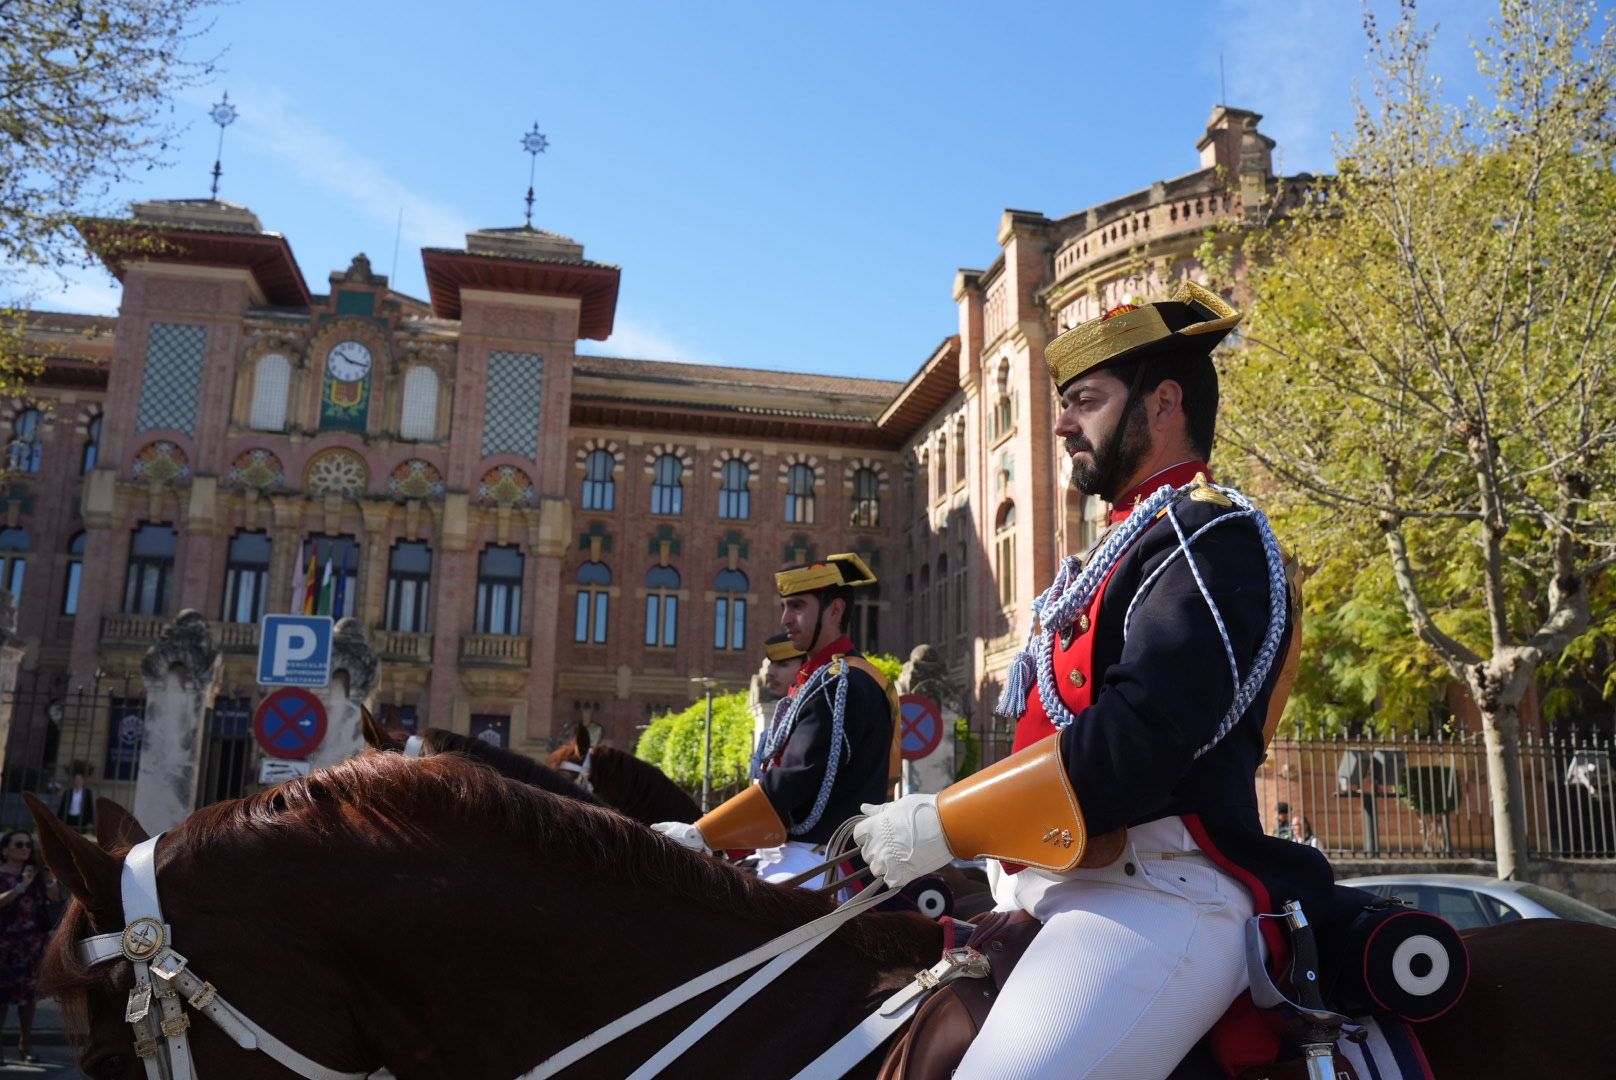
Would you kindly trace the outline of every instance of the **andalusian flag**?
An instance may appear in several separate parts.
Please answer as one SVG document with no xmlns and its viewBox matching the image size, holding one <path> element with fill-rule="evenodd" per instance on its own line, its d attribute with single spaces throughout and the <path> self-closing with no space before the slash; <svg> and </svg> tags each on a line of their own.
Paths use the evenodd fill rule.
<svg viewBox="0 0 1616 1080">
<path fill-rule="evenodd" d="M 314 614 L 316 603 L 317 573 L 317 549 L 314 545 L 310 545 L 310 551 L 305 578 L 305 586 L 300 610 L 302 614 Z"/>
<path fill-rule="evenodd" d="M 318 605 L 314 613 L 328 615 L 332 613 L 333 585 L 333 569 L 329 551 L 328 551 L 321 575 L 318 600 Z"/>
</svg>

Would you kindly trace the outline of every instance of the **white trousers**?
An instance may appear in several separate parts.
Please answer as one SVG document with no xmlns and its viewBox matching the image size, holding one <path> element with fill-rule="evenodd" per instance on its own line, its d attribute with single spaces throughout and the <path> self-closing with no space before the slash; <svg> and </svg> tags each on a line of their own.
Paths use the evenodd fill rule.
<svg viewBox="0 0 1616 1080">
<path fill-rule="evenodd" d="M 956 1078 L 1114 1078 L 1118 1080 L 1161 1080 L 1174 1068 L 1248 984 L 1244 953 L 1244 925 L 1254 912 L 1249 892 L 1204 856 L 1178 816 L 1131 829 L 1127 849 L 1111 867 L 1053 875 L 1029 869 L 1008 876 L 991 863 L 989 874 L 999 908 L 1020 907 L 1045 924 L 1007 983 L 957 1072 Z"/>
<path fill-rule="evenodd" d="M 779 882 L 787 880 L 814 867 L 825 860 L 825 855 L 815 845 L 800 841 L 788 841 L 780 847 L 757 849 L 756 875 L 764 881 Z M 823 875 L 817 875 L 798 886 L 804 888 L 817 888 L 823 881 Z"/>
</svg>

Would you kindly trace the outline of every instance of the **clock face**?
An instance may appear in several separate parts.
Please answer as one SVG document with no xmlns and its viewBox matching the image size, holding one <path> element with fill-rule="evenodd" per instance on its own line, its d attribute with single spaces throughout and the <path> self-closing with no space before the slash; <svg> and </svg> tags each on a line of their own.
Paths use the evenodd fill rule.
<svg viewBox="0 0 1616 1080">
<path fill-rule="evenodd" d="M 354 340 L 347 340 L 339 343 L 330 350 L 327 360 L 328 369 L 333 378 L 340 382 L 359 382 L 366 378 L 370 372 L 373 360 L 371 351 L 363 344 Z"/>
</svg>

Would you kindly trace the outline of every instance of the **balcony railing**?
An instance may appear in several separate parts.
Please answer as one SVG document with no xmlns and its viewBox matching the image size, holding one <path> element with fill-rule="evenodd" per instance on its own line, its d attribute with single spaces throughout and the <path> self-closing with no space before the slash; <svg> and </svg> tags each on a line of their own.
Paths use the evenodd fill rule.
<svg viewBox="0 0 1616 1080">
<path fill-rule="evenodd" d="M 242 623 L 223 622 L 214 624 L 218 646 L 224 652 L 257 652 L 259 645 L 259 628 L 257 623 Z"/>
<path fill-rule="evenodd" d="M 102 615 L 100 641 L 105 646 L 149 646 L 157 641 L 170 620 L 169 616 L 118 614 Z"/>
<path fill-rule="evenodd" d="M 531 655 L 531 640 L 528 636 L 468 634 L 461 637 L 460 663 L 469 666 L 513 667 L 528 667 Z"/>
<path fill-rule="evenodd" d="M 430 663 L 432 656 L 432 639 L 430 634 L 394 631 L 376 628 L 371 633 L 376 653 L 384 659 L 395 662 L 416 663 Z"/>
</svg>

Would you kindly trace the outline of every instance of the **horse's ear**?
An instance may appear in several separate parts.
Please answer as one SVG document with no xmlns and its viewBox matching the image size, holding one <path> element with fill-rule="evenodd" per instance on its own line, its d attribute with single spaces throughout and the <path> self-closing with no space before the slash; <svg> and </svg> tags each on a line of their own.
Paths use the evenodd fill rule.
<svg viewBox="0 0 1616 1080">
<path fill-rule="evenodd" d="M 375 719 L 368 707 L 361 706 L 361 724 L 363 737 L 366 743 L 372 747 L 384 751 L 399 752 L 403 750 L 404 743 L 390 735 Z"/>
<path fill-rule="evenodd" d="M 97 842 L 102 849 L 109 852 L 130 848 L 148 839 L 149 835 L 129 811 L 120 804 L 106 797 L 98 797 L 95 801 Z"/>
<path fill-rule="evenodd" d="M 25 792 L 23 797 L 35 819 L 43 862 L 71 894 L 92 910 L 121 910 L 121 859 L 106 852 L 95 843 L 64 824 L 32 793 Z"/>
<path fill-rule="evenodd" d="M 589 752 L 591 745 L 591 738 L 587 725 L 581 722 L 576 725 L 574 744 L 581 759 Z"/>
</svg>

